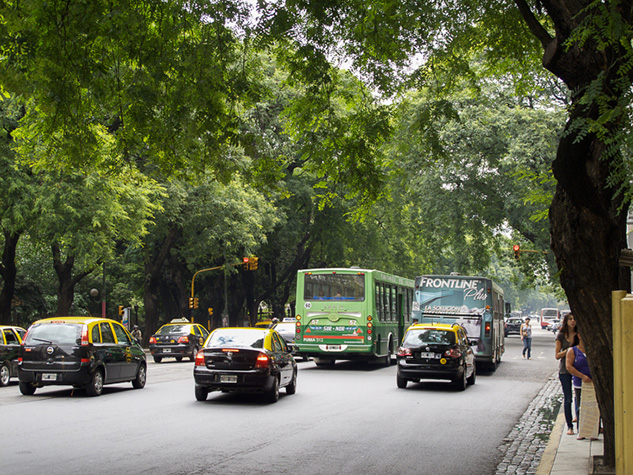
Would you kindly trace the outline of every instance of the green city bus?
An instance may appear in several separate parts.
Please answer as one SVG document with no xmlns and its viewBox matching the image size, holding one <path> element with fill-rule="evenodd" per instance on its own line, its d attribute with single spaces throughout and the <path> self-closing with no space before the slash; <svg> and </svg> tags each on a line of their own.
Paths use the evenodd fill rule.
<svg viewBox="0 0 633 475">
<path fill-rule="evenodd" d="M 313 358 L 318 366 L 333 364 L 337 360 L 365 360 L 389 365 L 406 330 L 410 324 L 414 281 L 406 278 L 388 274 L 382 271 L 354 268 L 322 268 L 298 270 L 296 302 L 296 345 L 300 356 Z"/>
<path fill-rule="evenodd" d="M 504 339 L 504 315 L 505 309 L 503 289 L 491 279 L 480 277 L 453 275 L 424 275 L 415 278 L 415 301 L 413 305 L 413 318 L 418 319 L 420 323 L 458 323 L 464 327 L 473 349 L 478 366 L 482 364 L 493 370 L 497 367 L 505 350 Z"/>
</svg>

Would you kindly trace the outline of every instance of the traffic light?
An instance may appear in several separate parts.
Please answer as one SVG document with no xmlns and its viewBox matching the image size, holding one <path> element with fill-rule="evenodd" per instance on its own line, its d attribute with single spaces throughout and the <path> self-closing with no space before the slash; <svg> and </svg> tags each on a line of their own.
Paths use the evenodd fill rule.
<svg viewBox="0 0 633 475">
<path fill-rule="evenodd" d="M 257 270 L 258 268 L 258 257 L 251 257 L 249 263 L 249 269 L 252 270 Z"/>
<path fill-rule="evenodd" d="M 213 316 L 213 308 L 208 308 L 208 310 L 209 316 Z"/>
<path fill-rule="evenodd" d="M 518 260 L 520 257 L 520 245 L 516 244 L 513 247 L 514 254 L 514 258 Z"/>
<path fill-rule="evenodd" d="M 199 306 L 199 300 L 198 298 L 194 298 L 193 301 L 193 308 L 197 309 Z"/>
<path fill-rule="evenodd" d="M 194 308 L 194 299 L 195 298 L 191 297 L 189 299 L 189 307 L 190 309 Z"/>
<path fill-rule="evenodd" d="M 122 305 L 119 305 L 118 308 L 118 312 L 119 316 L 123 316 L 124 314 L 124 308 L 126 308 Z"/>
<path fill-rule="evenodd" d="M 243 267 L 245 270 L 249 270 L 249 261 L 250 261 L 249 257 L 243 257 Z"/>
</svg>

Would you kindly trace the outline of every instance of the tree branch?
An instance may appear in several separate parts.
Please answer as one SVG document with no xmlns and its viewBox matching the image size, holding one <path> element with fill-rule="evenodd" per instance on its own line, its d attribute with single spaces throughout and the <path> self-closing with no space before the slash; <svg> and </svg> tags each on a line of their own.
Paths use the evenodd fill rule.
<svg viewBox="0 0 633 475">
<path fill-rule="evenodd" d="M 540 41 L 544 49 L 551 43 L 553 39 L 542 25 L 536 18 L 525 0 L 514 0 L 523 18 L 532 34 Z"/>
</svg>

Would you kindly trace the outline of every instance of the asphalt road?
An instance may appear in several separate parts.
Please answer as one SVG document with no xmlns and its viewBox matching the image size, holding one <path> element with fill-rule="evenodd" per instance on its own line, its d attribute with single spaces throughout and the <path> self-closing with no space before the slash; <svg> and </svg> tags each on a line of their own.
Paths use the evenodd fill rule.
<svg viewBox="0 0 633 475">
<path fill-rule="evenodd" d="M 331 368 L 318 368 L 311 362 L 301 362 L 296 395 L 282 395 L 277 404 L 266 404 L 256 395 L 211 393 L 206 402 L 196 402 L 193 389 L 192 363 L 165 360 L 162 364 L 149 363 L 147 387 L 134 391 L 129 383 L 105 387 L 103 396 L 92 399 L 79 390 L 52 388 L 38 389 L 34 396 L 21 396 L 16 383 L 0 390 L 0 417 L 4 434 L 0 451 L 0 472 L 10 474 L 136 473 L 183 474 L 458 474 L 493 474 L 502 455 L 499 446 L 556 367 L 553 334 L 539 329 L 534 331 L 533 359 L 522 359 L 520 337 L 508 337 L 502 362 L 495 373 L 478 373 L 476 384 L 459 393 L 442 382 L 410 383 L 405 391 L 396 387 L 396 366 L 381 367 L 341 361 Z"/>
</svg>

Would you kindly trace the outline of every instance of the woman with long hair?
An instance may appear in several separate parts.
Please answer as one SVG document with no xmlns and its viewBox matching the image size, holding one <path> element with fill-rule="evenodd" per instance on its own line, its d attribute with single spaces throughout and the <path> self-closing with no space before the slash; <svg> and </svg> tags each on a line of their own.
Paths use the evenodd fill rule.
<svg viewBox="0 0 633 475">
<path fill-rule="evenodd" d="M 555 356 L 559 363 L 559 379 L 562 386 L 564 398 L 564 410 L 567 427 L 567 435 L 574 435 L 572 411 L 572 376 L 566 367 L 566 355 L 568 350 L 572 347 L 578 344 L 578 336 L 576 330 L 576 322 L 571 312 L 564 317 L 559 333 L 557 334 L 555 346 Z"/>
</svg>

